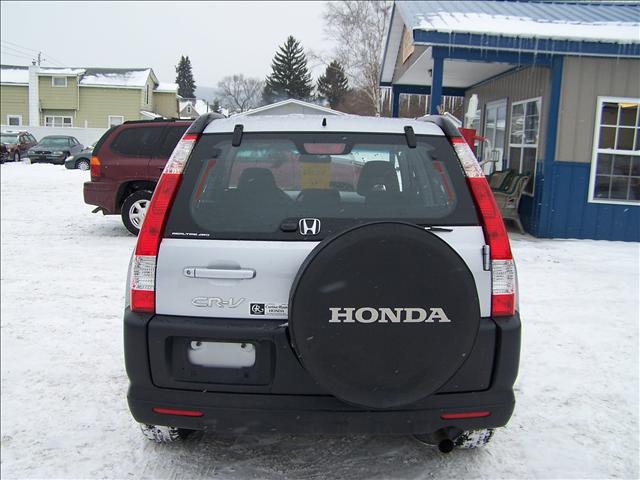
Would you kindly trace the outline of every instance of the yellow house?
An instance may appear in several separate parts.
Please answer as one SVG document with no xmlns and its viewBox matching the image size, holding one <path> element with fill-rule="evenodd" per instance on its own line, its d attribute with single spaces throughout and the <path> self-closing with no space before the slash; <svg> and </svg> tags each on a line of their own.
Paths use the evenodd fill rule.
<svg viewBox="0 0 640 480">
<path fill-rule="evenodd" d="M 0 124 L 12 126 L 28 125 L 35 126 L 106 128 L 129 120 L 150 119 L 159 117 L 178 118 L 177 84 L 159 82 L 152 69 L 62 68 L 1 65 L 0 70 Z"/>
</svg>

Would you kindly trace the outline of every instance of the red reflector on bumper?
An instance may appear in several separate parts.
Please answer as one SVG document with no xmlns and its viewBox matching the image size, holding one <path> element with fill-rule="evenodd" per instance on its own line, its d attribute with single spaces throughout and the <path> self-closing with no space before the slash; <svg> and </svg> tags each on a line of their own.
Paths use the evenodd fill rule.
<svg viewBox="0 0 640 480">
<path fill-rule="evenodd" d="M 453 413 L 441 414 L 441 419 L 445 420 L 452 419 L 476 418 L 491 416 L 489 415 L 492 414 L 488 411 L 480 411 L 476 412 Z"/>
<path fill-rule="evenodd" d="M 187 410 L 171 409 L 165 408 L 153 407 L 152 410 L 154 413 L 170 415 L 184 416 L 195 417 L 200 417 L 204 415 L 203 412 L 197 411 Z"/>
</svg>

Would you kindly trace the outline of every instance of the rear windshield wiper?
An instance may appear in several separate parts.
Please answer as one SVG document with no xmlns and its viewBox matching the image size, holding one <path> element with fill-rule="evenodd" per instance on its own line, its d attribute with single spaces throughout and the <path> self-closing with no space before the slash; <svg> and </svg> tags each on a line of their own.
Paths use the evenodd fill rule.
<svg viewBox="0 0 640 480">
<path fill-rule="evenodd" d="M 453 230 L 454 229 L 444 227 L 434 226 L 424 226 L 423 228 L 428 231 L 439 232 L 452 232 Z"/>
</svg>

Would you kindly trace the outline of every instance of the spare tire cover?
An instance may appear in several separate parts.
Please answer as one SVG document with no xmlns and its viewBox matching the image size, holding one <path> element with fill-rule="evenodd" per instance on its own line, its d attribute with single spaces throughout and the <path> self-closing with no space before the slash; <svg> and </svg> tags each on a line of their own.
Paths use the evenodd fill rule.
<svg viewBox="0 0 640 480">
<path fill-rule="evenodd" d="M 457 371 L 469 356 L 479 328 L 480 314 L 475 282 L 467 265 L 451 247 L 437 236 L 418 226 L 397 222 L 376 222 L 355 227 L 323 241 L 312 251 L 301 267 L 292 286 L 289 309 L 289 322 L 292 344 L 303 366 L 318 383 L 339 399 L 356 405 L 375 408 L 388 408 L 410 404 L 436 391 Z"/>
</svg>

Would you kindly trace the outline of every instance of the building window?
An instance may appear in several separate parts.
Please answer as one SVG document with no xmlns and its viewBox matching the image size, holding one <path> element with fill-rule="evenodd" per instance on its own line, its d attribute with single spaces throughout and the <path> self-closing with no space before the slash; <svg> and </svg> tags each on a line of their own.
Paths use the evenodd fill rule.
<svg viewBox="0 0 640 480">
<path fill-rule="evenodd" d="M 187 113 L 190 114 L 192 113 L 192 109 L 190 105 L 188 105 L 187 108 Z"/>
<path fill-rule="evenodd" d="M 640 204 L 640 98 L 598 97 L 590 178 L 589 201 L 594 202 L 621 204 Z"/>
<path fill-rule="evenodd" d="M 533 195 L 534 191 L 536 170 L 536 163 L 541 113 L 541 98 L 536 98 L 512 103 L 511 110 L 510 132 L 508 168 L 513 170 L 521 174 L 526 174 L 530 176 L 530 180 L 525 187 L 523 193 L 529 195 Z"/>
<path fill-rule="evenodd" d="M 65 77 L 52 77 L 52 86 L 55 87 L 67 87 L 67 78 Z"/>
<path fill-rule="evenodd" d="M 73 121 L 72 117 L 68 116 L 45 116 L 45 126 L 50 127 L 73 127 Z"/>
<path fill-rule="evenodd" d="M 108 127 L 116 126 L 120 125 L 124 123 L 124 116 L 110 115 L 108 117 Z"/>
<path fill-rule="evenodd" d="M 149 86 L 147 83 L 145 90 L 145 104 L 148 105 L 149 103 Z"/>
<path fill-rule="evenodd" d="M 7 124 L 10 126 L 18 126 L 22 125 L 22 116 L 20 115 L 7 115 Z"/>
</svg>

